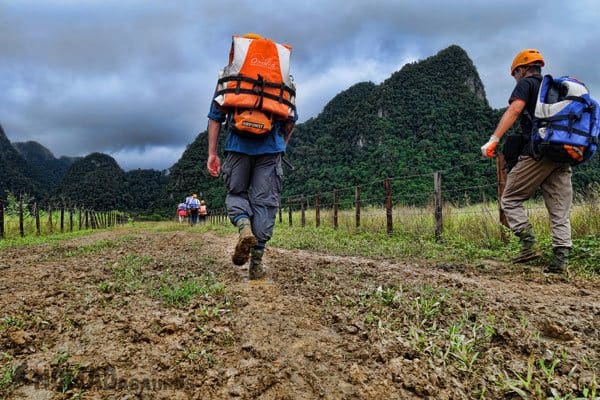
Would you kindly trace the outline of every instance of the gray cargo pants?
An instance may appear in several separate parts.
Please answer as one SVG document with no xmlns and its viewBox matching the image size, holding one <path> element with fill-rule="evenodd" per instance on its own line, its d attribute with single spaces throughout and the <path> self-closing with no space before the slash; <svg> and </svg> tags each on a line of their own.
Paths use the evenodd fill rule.
<svg viewBox="0 0 600 400">
<path fill-rule="evenodd" d="M 250 217 L 254 234 L 260 244 L 264 244 L 271 238 L 279 205 L 283 174 L 282 165 L 282 157 L 281 153 L 254 156 L 238 153 L 228 152 L 222 168 L 225 184 L 227 190 L 226 203 L 229 219 L 234 223 L 240 216 L 245 214 Z"/>
<path fill-rule="evenodd" d="M 521 156 L 518 162 L 508 174 L 506 185 L 501 201 L 501 206 L 506 216 L 509 226 L 513 232 L 524 230 L 532 228 L 523 205 L 524 201 L 528 200 L 537 189 L 541 187 L 545 204 L 549 215 L 551 227 L 553 247 L 572 247 L 570 216 L 570 211 L 572 203 L 572 186 L 571 182 L 572 168 L 567 164 L 562 164 L 543 159 L 538 161 L 528 156 Z"/>
</svg>

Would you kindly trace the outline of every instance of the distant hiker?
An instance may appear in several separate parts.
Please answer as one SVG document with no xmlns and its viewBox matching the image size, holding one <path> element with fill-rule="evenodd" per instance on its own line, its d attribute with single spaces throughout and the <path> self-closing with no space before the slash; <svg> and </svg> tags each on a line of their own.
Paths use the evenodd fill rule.
<svg viewBox="0 0 600 400">
<path fill-rule="evenodd" d="M 282 157 L 292 133 L 297 116 L 295 104 L 295 89 L 289 70 L 291 47 L 279 44 L 255 34 L 247 34 L 243 36 L 233 36 L 229 64 L 220 72 L 217 87 L 208 116 L 208 152 L 207 169 L 212 176 L 219 176 L 221 165 L 217 152 L 217 141 L 222 122 L 227 122 L 223 175 L 227 192 L 226 203 L 229 219 L 239 230 L 239 238 L 231 259 L 235 265 L 244 265 L 250 258 L 249 279 L 258 279 L 264 277 L 265 271 L 262 260 L 266 244 L 271 238 L 278 208 L 283 176 Z"/>
<path fill-rule="evenodd" d="M 490 158 L 494 156 L 498 142 L 520 116 L 520 134 L 508 136 L 504 148 L 507 162 L 511 168 L 508 174 L 505 190 L 501 200 L 501 206 L 505 213 L 509 226 L 520 240 L 521 250 L 513 262 L 518 263 L 530 261 L 540 257 L 541 253 L 536 248 L 534 235 L 523 203 L 533 195 L 537 188 L 541 188 L 550 219 L 552 236 L 553 258 L 549 265 L 544 267 L 544 272 L 561 273 L 567 265 L 569 251 L 572 247 L 570 217 L 572 199 L 571 168 L 570 164 L 553 161 L 546 157 L 538 159 L 534 158 L 530 144 L 538 95 L 542 81 L 541 69 L 545 64 L 542 54 L 536 49 L 527 49 L 518 53 L 512 63 L 510 71 L 517 83 L 509 99 L 509 106 L 501 118 L 493 134 L 487 143 L 481 147 L 482 154 Z"/>
<path fill-rule="evenodd" d="M 199 223 L 202 225 L 205 224 L 207 215 L 208 215 L 207 207 L 204 200 L 201 200 L 198 212 Z"/>
<path fill-rule="evenodd" d="M 197 223 L 199 207 L 200 203 L 198 199 L 197 198 L 197 194 L 193 194 L 190 199 L 186 204 L 187 206 L 190 226 L 192 226 L 196 224 Z"/>
<path fill-rule="evenodd" d="M 177 208 L 177 213 L 179 220 L 179 224 L 183 223 L 184 220 L 187 215 L 187 206 L 185 202 L 182 202 L 181 204 L 180 202 Z"/>
</svg>

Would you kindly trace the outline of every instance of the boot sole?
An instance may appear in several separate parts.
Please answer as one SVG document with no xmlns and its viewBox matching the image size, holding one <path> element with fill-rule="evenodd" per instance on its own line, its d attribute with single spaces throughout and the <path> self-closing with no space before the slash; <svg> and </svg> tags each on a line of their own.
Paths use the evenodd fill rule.
<svg viewBox="0 0 600 400">
<path fill-rule="evenodd" d="M 253 246 L 257 244 L 257 239 L 253 236 L 245 236 L 247 237 L 240 238 L 237 244 L 233 255 L 232 256 L 232 262 L 236 265 L 240 266 L 245 264 L 249 260 L 250 256 L 250 251 Z"/>
<path fill-rule="evenodd" d="M 534 260 L 541 257 L 542 253 L 539 251 L 533 251 L 530 253 L 526 254 L 516 257 L 511 261 L 514 263 L 522 263 Z"/>
</svg>

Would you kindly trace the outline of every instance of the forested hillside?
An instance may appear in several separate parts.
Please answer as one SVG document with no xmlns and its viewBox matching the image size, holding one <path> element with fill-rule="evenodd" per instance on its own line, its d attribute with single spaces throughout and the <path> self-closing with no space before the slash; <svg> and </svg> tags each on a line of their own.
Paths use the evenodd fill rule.
<svg viewBox="0 0 600 400">
<path fill-rule="evenodd" d="M 1 124 L 0 127 L 0 196 L 4 196 L 6 191 L 16 194 L 26 193 L 37 197 L 41 197 L 45 195 L 45 191 L 40 186 L 39 182 L 40 176 L 34 169 L 15 149 L 7 138 Z"/>
<path fill-rule="evenodd" d="M 159 208 L 160 199 L 164 197 L 163 193 L 167 178 L 163 172 L 155 170 L 136 170 L 124 172 L 113 158 L 105 154 L 99 153 L 93 153 L 75 162 L 71 166 L 58 188 L 53 200 L 74 205 L 80 205 L 98 210 L 112 210 L 117 209 L 138 212 L 136 213 L 150 214 Z"/>
<path fill-rule="evenodd" d="M 334 97 L 319 115 L 297 126 L 286 156 L 296 169 L 286 170 L 284 196 L 303 193 L 310 195 L 316 192 L 371 182 L 388 177 L 424 173 L 423 177 L 393 189 L 400 197 L 413 198 L 415 192 L 431 190 L 431 177 L 427 173 L 462 164 L 472 163 L 479 159 L 479 148 L 491 132 L 500 114 L 488 105 L 482 83 L 473 64 L 465 52 L 459 46 L 452 46 L 427 59 L 407 65 L 379 85 L 369 82 L 358 83 Z M 221 203 L 223 198 L 222 183 L 209 178 L 204 171 L 206 156 L 206 136 L 203 132 L 189 147 L 180 160 L 171 169 L 170 188 L 200 187 L 213 203 Z M 474 165 L 474 171 L 453 170 L 444 177 L 448 186 L 458 182 L 475 186 L 494 178 L 489 167 Z M 464 181 L 468 171 L 468 182 Z"/>
<path fill-rule="evenodd" d="M 51 151 L 42 145 L 34 141 L 18 142 L 12 143 L 13 146 L 26 161 L 38 171 L 41 179 L 41 183 L 46 190 L 50 192 L 55 190 L 71 165 L 80 158 L 78 157 L 61 157 L 57 159 Z"/>
</svg>

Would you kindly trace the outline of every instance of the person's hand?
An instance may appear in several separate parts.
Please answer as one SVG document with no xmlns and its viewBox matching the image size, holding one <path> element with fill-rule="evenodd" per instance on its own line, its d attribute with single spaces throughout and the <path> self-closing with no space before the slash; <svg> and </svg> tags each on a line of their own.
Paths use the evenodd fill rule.
<svg viewBox="0 0 600 400">
<path fill-rule="evenodd" d="M 484 157 L 493 158 L 495 155 L 498 143 L 499 142 L 499 138 L 493 135 L 492 135 L 487 143 L 482 146 L 481 148 L 481 152 Z"/>
<path fill-rule="evenodd" d="M 211 175 L 215 177 L 219 175 L 221 169 L 221 165 L 219 157 L 215 154 L 216 155 L 210 155 L 208 156 L 207 165 L 207 169 L 210 174 Z"/>
</svg>

